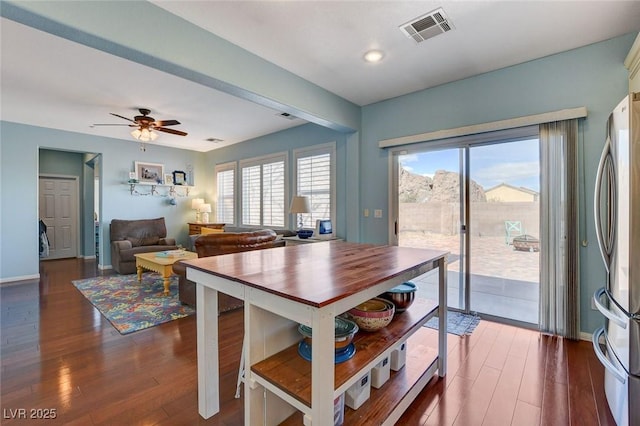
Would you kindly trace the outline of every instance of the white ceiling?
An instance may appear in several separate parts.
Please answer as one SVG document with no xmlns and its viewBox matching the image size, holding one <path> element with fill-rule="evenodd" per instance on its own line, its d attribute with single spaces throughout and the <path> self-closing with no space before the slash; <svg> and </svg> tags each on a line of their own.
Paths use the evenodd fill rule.
<svg viewBox="0 0 640 426">
<path fill-rule="evenodd" d="M 358 105 L 364 105 L 531 60 L 640 30 L 640 2 L 635 1 L 333 1 L 152 1 L 157 5 L 313 83 Z M 1 64 L 2 71 L 0 119 L 9 121 L 134 141 L 127 127 L 90 127 L 94 123 L 127 123 L 109 112 L 133 118 L 139 106 L 151 109 L 153 117 L 160 120 L 177 119 L 183 124 L 172 128 L 189 132 L 188 137 L 160 134 L 156 144 L 206 151 L 305 123 L 302 119 L 288 120 L 278 116 L 279 112 L 130 61 L 31 28 L 3 18 L 0 22 L 2 39 Z M 418 44 L 400 33 L 399 25 L 441 6 L 454 25 L 454 30 Z M 363 53 L 372 48 L 382 49 L 386 56 L 380 64 L 367 64 L 362 59 Z M 225 140 L 220 143 L 206 142 L 211 137 Z"/>
</svg>

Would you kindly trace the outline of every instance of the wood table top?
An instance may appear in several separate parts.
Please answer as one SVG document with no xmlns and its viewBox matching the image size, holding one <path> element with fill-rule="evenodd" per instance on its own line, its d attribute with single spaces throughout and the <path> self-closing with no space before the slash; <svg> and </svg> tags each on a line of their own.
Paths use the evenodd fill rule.
<svg viewBox="0 0 640 426">
<path fill-rule="evenodd" d="M 321 307 L 395 277 L 411 269 L 432 263 L 444 257 L 448 252 L 436 250 L 354 243 L 339 241 L 326 242 L 243 252 L 184 261 L 186 265 L 195 269 L 228 279 L 315 307 Z"/>
<path fill-rule="evenodd" d="M 158 252 L 154 252 L 140 253 L 134 254 L 135 257 L 147 260 L 160 265 L 171 265 L 178 261 L 190 259 L 195 259 L 199 256 L 194 252 L 184 251 L 184 254 L 180 256 L 165 257 L 157 256 Z"/>
</svg>

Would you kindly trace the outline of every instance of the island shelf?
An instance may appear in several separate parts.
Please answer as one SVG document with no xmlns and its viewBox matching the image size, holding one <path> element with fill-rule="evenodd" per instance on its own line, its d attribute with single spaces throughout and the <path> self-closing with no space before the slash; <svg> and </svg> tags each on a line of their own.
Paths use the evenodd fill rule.
<svg viewBox="0 0 640 426">
<path fill-rule="evenodd" d="M 359 331 L 356 335 L 353 342 L 356 348 L 355 355 L 349 360 L 335 365 L 334 382 L 335 398 L 341 394 L 382 359 L 390 355 L 390 352 L 426 323 L 438 310 L 438 303 L 424 299 L 417 299 L 407 311 L 397 314 L 388 326 L 376 332 Z M 298 353 L 298 345 L 294 344 L 266 359 L 255 364 L 251 368 L 251 379 L 272 391 L 274 386 L 299 401 L 311 410 L 311 363 L 303 358 Z"/>
<path fill-rule="evenodd" d="M 435 373 L 442 377 L 446 374 L 446 331 L 442 327 L 436 332 L 422 327 L 428 319 L 437 314 L 441 324 L 446 324 L 446 251 L 330 241 L 313 244 L 292 246 L 209 257 L 186 261 L 187 278 L 197 283 L 198 404 L 201 417 L 208 418 L 219 412 L 219 356 L 217 299 L 219 291 L 244 301 L 244 424 L 278 425 L 300 411 L 297 422 L 309 426 L 332 426 L 334 398 L 343 393 L 401 343 L 410 341 L 405 366 L 391 377 L 380 389 L 372 390 L 370 399 L 357 410 L 346 410 L 347 424 L 367 412 L 383 424 L 393 424 Z M 386 328 L 373 333 L 359 332 L 354 340 L 357 349 L 353 359 L 334 365 L 334 318 L 365 301 L 431 270 L 438 270 L 439 295 L 437 303 L 418 298 L 407 312 L 399 314 Z M 311 362 L 305 361 L 296 350 L 301 337 L 297 330 L 298 323 L 312 328 Z M 437 351 L 426 348 L 420 341 L 427 330 L 436 335 Z M 411 356 L 414 342 L 420 356 Z M 391 408 L 382 410 L 377 400 Z"/>
</svg>

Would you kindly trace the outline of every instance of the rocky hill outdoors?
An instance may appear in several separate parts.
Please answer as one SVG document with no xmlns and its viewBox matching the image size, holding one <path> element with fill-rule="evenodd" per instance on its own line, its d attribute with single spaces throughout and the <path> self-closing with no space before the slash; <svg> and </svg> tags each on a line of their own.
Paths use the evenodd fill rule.
<svg viewBox="0 0 640 426">
<path fill-rule="evenodd" d="M 459 174 L 442 170 L 437 170 L 433 178 L 426 176 L 415 174 L 401 167 L 400 173 L 399 186 L 399 201 L 406 203 L 422 203 L 431 201 L 452 202 L 459 202 Z M 471 180 L 470 184 L 471 196 L 471 201 L 479 202 L 486 201 L 486 196 L 483 187 Z"/>
</svg>

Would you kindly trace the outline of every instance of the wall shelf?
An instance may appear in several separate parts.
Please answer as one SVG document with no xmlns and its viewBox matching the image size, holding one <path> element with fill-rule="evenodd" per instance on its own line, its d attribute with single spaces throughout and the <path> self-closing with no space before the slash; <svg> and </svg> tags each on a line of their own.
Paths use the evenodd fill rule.
<svg viewBox="0 0 640 426">
<path fill-rule="evenodd" d="M 189 193 L 193 186 L 183 185 L 174 185 L 160 184 L 145 182 L 141 182 L 133 183 L 129 182 L 125 184 L 129 186 L 131 195 L 135 195 L 144 196 L 148 195 L 155 196 L 184 197 L 189 196 Z"/>
</svg>

